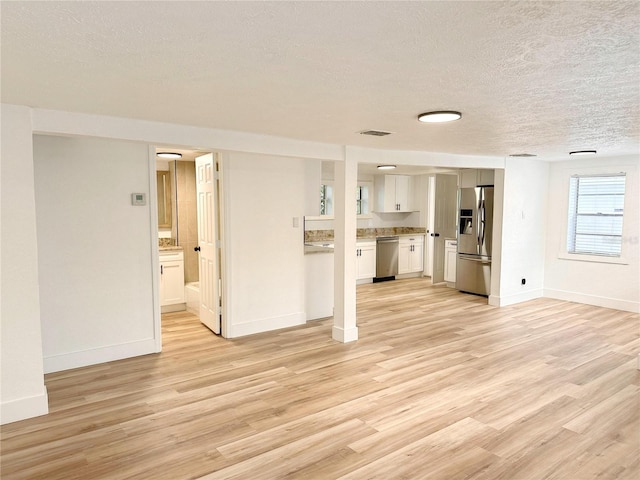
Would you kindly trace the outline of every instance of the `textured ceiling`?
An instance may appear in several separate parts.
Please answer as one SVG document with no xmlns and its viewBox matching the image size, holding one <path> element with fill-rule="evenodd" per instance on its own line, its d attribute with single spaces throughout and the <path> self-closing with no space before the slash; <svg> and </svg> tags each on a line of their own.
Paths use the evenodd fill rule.
<svg viewBox="0 0 640 480">
<path fill-rule="evenodd" d="M 640 131 L 640 1 L 573 2 L 131 2 L 1 2 L 2 101 L 44 108 L 119 116 L 266 134 L 347 145 L 497 156 L 528 152 L 550 160 L 565 158 L 570 150 L 597 149 L 601 155 L 639 152 Z M 429 125 L 416 122 L 418 113 L 441 109 L 461 110 L 464 118 L 451 124 Z M 368 128 L 395 132 L 388 137 L 367 137 L 357 133 Z"/>
</svg>

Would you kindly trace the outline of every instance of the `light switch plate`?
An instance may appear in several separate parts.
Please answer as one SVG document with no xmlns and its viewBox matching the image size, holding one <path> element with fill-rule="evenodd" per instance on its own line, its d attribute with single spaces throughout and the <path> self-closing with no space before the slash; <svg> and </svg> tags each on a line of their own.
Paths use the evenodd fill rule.
<svg viewBox="0 0 640 480">
<path fill-rule="evenodd" d="M 132 205 L 137 206 L 142 206 L 146 205 L 146 194 L 144 193 L 132 193 L 131 196 Z"/>
</svg>

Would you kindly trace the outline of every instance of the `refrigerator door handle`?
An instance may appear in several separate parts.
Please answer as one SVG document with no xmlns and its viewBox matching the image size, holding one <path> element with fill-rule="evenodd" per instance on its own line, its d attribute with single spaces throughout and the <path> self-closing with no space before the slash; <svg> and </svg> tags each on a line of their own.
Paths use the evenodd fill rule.
<svg viewBox="0 0 640 480">
<path fill-rule="evenodd" d="M 480 250 L 480 255 L 484 251 L 485 237 L 485 224 L 486 218 L 485 191 L 483 187 L 481 190 L 481 196 L 480 223 L 481 227 Z"/>
<path fill-rule="evenodd" d="M 473 257 L 465 256 L 459 256 L 458 259 L 459 260 L 465 261 L 469 261 L 486 264 L 492 264 L 491 260 L 484 258 Z"/>
<path fill-rule="evenodd" d="M 481 214 L 482 216 L 483 194 L 483 189 L 480 187 L 478 197 L 478 204 L 476 213 L 477 239 L 476 252 L 479 256 L 482 251 L 481 245 L 482 231 L 482 219 Z"/>
</svg>

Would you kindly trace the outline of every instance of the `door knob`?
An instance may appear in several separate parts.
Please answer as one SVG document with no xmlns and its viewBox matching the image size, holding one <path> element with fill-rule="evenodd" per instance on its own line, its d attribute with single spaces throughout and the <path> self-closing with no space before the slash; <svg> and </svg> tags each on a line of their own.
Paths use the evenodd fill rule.
<svg viewBox="0 0 640 480">
<path fill-rule="evenodd" d="M 431 233 L 431 236 L 434 237 L 439 237 L 439 233 Z"/>
<path fill-rule="evenodd" d="M 196 252 L 200 252 L 201 250 L 200 246 L 196 246 L 195 248 L 194 246 L 194 251 Z"/>
</svg>

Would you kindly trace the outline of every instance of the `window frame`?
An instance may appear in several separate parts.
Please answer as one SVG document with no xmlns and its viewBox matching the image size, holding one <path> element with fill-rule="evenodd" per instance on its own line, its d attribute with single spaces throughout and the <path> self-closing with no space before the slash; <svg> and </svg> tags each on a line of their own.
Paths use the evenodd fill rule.
<svg viewBox="0 0 640 480">
<path fill-rule="evenodd" d="M 565 190 L 564 199 L 565 204 L 562 209 L 564 219 L 561 237 L 561 243 L 558 255 L 559 259 L 587 262 L 628 265 L 627 250 L 628 249 L 625 240 L 629 226 L 625 212 L 630 212 L 629 183 L 630 177 L 633 173 L 630 168 L 621 165 L 621 170 L 615 169 L 589 168 L 567 169 L 564 181 Z M 614 256 L 601 254 L 573 253 L 568 250 L 569 225 L 570 187 L 571 178 L 576 177 L 620 176 L 625 175 L 625 191 L 624 202 L 621 251 L 619 256 Z"/>
<path fill-rule="evenodd" d="M 365 181 L 357 181 L 357 189 L 367 188 L 367 196 L 363 199 L 357 199 L 357 191 L 355 192 L 354 199 L 356 202 L 361 201 L 361 205 L 367 205 L 367 212 L 362 214 L 356 214 L 356 219 L 367 219 L 372 218 L 371 209 L 373 198 L 373 182 Z M 328 202 L 330 206 L 331 214 L 323 214 L 321 213 L 317 216 L 307 216 L 306 218 L 310 220 L 333 220 L 334 216 L 333 212 L 334 208 L 333 201 L 333 193 L 334 181 L 330 180 L 322 180 L 319 187 L 325 186 L 330 188 L 331 193 L 328 197 Z M 321 201 L 320 197 L 318 200 Z"/>
<path fill-rule="evenodd" d="M 573 255 L 592 255 L 619 259 L 622 255 L 622 244 L 624 228 L 624 202 L 626 195 L 626 172 L 617 174 L 595 174 L 583 175 L 575 174 L 570 177 L 569 194 L 569 203 L 567 225 L 567 253 Z M 613 212 L 609 213 L 596 212 L 580 213 L 581 202 L 588 202 L 588 197 L 621 196 L 622 196 L 622 208 L 620 213 Z M 614 237 L 619 237 L 620 241 L 619 249 L 612 253 L 597 248 L 594 243 L 594 252 L 579 248 L 579 235 L 590 235 L 602 239 Z M 579 225 L 582 217 L 586 222 L 588 217 L 596 217 L 600 219 L 620 219 L 619 232 L 599 233 L 594 231 L 593 227 L 583 232 L 579 231 Z M 612 178 L 622 179 L 622 193 L 580 193 L 583 181 L 585 188 L 589 188 L 588 180 L 598 179 L 603 181 Z M 606 208 L 605 199 L 598 203 L 597 208 Z"/>
</svg>

